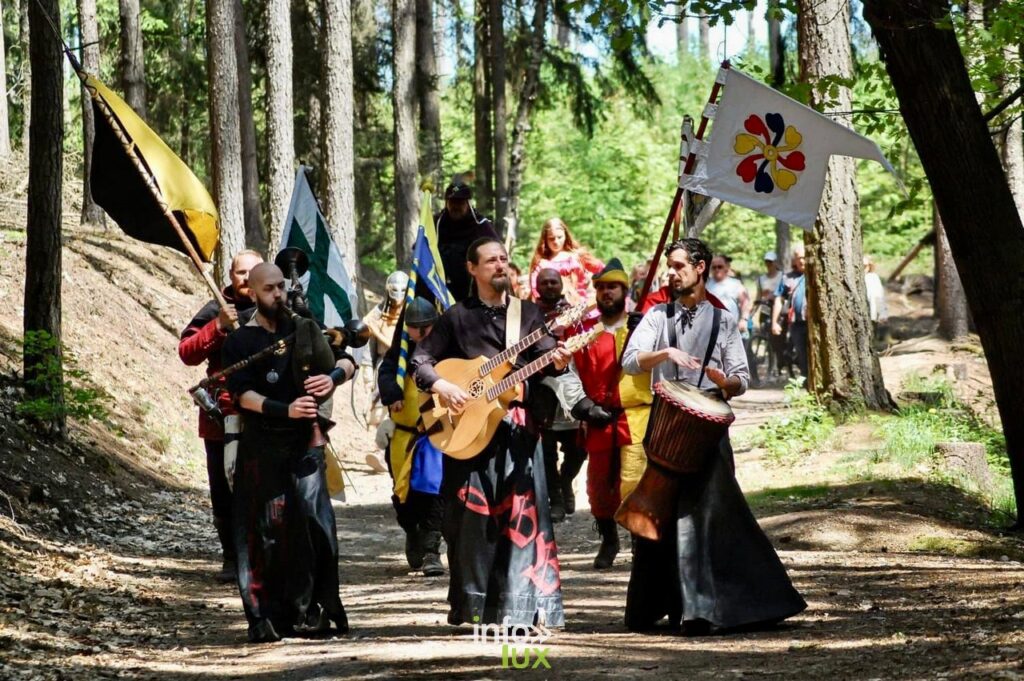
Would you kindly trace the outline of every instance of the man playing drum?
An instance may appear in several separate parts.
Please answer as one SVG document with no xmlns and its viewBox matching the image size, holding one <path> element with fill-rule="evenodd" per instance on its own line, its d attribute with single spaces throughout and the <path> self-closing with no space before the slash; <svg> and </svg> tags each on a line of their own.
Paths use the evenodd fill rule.
<svg viewBox="0 0 1024 681">
<path fill-rule="evenodd" d="M 658 541 L 637 538 L 627 598 L 625 620 L 629 630 L 648 630 L 667 614 L 671 626 L 681 626 L 684 633 L 693 634 L 775 623 L 800 612 L 807 606 L 792 585 L 772 545 L 755 520 L 734 477 L 733 455 L 727 433 L 716 445 L 690 455 L 700 457 L 696 473 L 678 474 L 678 490 L 671 498 L 673 520 Z M 621 361 L 627 375 L 651 371 L 654 389 L 663 381 L 671 388 L 679 382 L 702 389 L 716 389 L 725 400 L 745 392 L 749 375 L 744 349 L 735 318 L 709 303 L 705 287 L 713 254 L 700 239 L 688 238 L 671 243 L 666 252 L 673 302 L 657 305 L 644 316 L 627 345 Z M 651 433 L 659 431 L 655 408 L 646 440 L 649 468 L 658 467 L 658 445 Z M 699 399 L 719 404 L 722 410 L 729 411 L 717 396 Z M 684 388 L 673 391 L 678 394 L 694 391 Z"/>
</svg>

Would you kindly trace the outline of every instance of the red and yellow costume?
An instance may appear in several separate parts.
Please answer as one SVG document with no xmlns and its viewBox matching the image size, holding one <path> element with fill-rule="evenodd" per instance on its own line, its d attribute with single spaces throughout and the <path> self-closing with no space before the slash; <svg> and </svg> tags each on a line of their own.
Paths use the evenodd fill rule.
<svg viewBox="0 0 1024 681">
<path fill-rule="evenodd" d="M 635 488 L 646 466 L 646 456 L 642 443 L 653 398 L 650 387 L 650 373 L 630 376 L 622 371 L 620 360 L 628 333 L 623 315 L 621 324 L 601 334 L 595 342 L 574 354 L 574 363 L 587 396 L 614 416 L 605 426 L 585 425 L 584 445 L 588 455 L 587 490 L 592 513 L 596 519 L 611 519 L 625 496 Z"/>
</svg>

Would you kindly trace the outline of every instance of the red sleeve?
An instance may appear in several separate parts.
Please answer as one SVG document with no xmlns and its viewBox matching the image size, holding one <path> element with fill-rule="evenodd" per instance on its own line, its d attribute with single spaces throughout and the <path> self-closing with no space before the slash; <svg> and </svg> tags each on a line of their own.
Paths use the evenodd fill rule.
<svg viewBox="0 0 1024 681">
<path fill-rule="evenodd" d="M 179 343 L 178 351 L 180 357 L 185 364 L 191 366 L 197 366 L 203 363 L 213 354 L 220 350 L 226 335 L 219 327 L 218 320 L 214 318 L 201 327 L 195 326 L 190 326 L 186 328 Z"/>
<path fill-rule="evenodd" d="M 646 314 L 646 312 L 656 305 L 662 303 L 667 303 L 670 299 L 669 290 L 667 286 L 666 286 L 648 294 L 644 300 L 641 312 Z"/>
</svg>

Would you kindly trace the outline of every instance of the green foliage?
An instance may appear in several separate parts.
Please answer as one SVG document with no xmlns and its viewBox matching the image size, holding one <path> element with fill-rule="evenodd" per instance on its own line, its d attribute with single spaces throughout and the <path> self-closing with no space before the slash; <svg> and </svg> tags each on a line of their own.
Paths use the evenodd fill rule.
<svg viewBox="0 0 1024 681">
<path fill-rule="evenodd" d="M 84 370 L 79 369 L 74 355 L 65 349 L 58 353 L 58 341 L 46 331 L 26 331 L 23 343 L 23 353 L 27 356 L 38 360 L 30 366 L 29 378 L 25 381 L 26 393 L 49 393 L 35 398 L 22 400 L 16 407 L 16 414 L 40 423 L 49 423 L 68 416 L 79 419 L 106 419 L 108 415 L 106 405 L 110 396 L 92 383 Z M 54 386 L 62 387 L 62 394 L 55 394 Z"/>
<path fill-rule="evenodd" d="M 1000 475 L 1009 475 L 1009 468 L 1005 439 L 1001 431 L 995 430 L 976 417 L 971 410 L 957 399 L 951 386 L 945 378 L 924 378 L 915 375 L 905 383 L 904 390 L 939 394 L 935 404 L 913 404 L 902 407 L 897 416 L 873 416 L 886 443 L 878 453 L 881 458 L 894 461 L 908 468 L 924 462 L 929 462 L 935 454 L 935 444 L 941 442 L 978 442 L 984 444 L 990 466 Z"/>
<path fill-rule="evenodd" d="M 785 389 L 786 400 L 790 407 L 784 415 L 773 417 L 748 436 L 743 445 L 765 449 L 769 458 L 782 462 L 824 446 L 835 430 L 835 421 L 827 409 L 802 387 L 803 379 L 796 378 L 790 380 Z"/>
<path fill-rule="evenodd" d="M 896 416 L 874 416 L 878 434 L 884 438 L 884 445 L 871 456 L 875 462 L 889 461 L 906 470 L 914 469 L 923 470 L 943 481 L 974 491 L 972 483 L 950 473 L 937 458 L 935 447 L 939 442 L 978 442 L 985 446 L 988 462 L 993 474 L 993 487 L 983 496 L 999 522 L 1012 519 L 1017 513 L 1009 467 L 1005 438 L 1002 433 L 982 421 L 966 406 L 957 399 L 950 384 L 943 377 L 927 378 L 913 376 L 905 384 L 905 390 L 938 394 L 938 400 L 933 404 L 912 404 L 901 408 Z"/>
</svg>

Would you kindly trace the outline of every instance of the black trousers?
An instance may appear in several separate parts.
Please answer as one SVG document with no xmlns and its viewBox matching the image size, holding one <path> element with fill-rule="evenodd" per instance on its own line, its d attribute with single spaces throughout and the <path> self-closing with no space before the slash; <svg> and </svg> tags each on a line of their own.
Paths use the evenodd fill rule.
<svg viewBox="0 0 1024 681">
<path fill-rule="evenodd" d="M 439 494 L 429 494 L 410 489 L 405 502 L 401 502 L 397 495 L 392 495 L 392 502 L 395 509 L 398 523 L 406 532 L 418 531 L 422 533 L 431 532 L 440 532 L 442 528 L 444 505 L 443 497 Z"/>
<path fill-rule="evenodd" d="M 232 537 L 233 496 L 224 471 L 224 440 L 217 440 L 205 439 L 206 462 L 213 518 L 225 559 L 234 559 L 236 553 Z"/>
<path fill-rule="evenodd" d="M 562 500 L 561 487 L 563 479 L 573 480 L 578 474 L 587 457 L 587 451 L 577 444 L 578 428 L 566 430 L 559 430 L 547 429 L 542 431 L 541 440 L 549 497 L 553 500 Z M 559 443 L 563 454 L 563 461 L 560 471 L 557 465 Z"/>
<path fill-rule="evenodd" d="M 214 440 L 206 439 L 204 442 L 206 454 L 206 463 L 213 517 L 218 520 L 224 520 L 230 523 L 233 514 L 232 495 L 224 470 L 224 440 Z"/>
<path fill-rule="evenodd" d="M 804 378 L 808 376 L 808 333 L 806 321 L 794 321 L 789 328 L 789 337 L 796 364 Z"/>
<path fill-rule="evenodd" d="M 308 448 L 309 428 L 278 428 L 265 426 L 258 418 L 247 418 L 241 438 L 235 476 L 234 508 L 235 512 L 234 534 L 238 565 L 238 586 L 249 625 L 261 619 L 269 619 L 278 627 L 287 627 L 299 621 L 316 605 L 334 616 L 341 612 L 342 606 L 338 592 L 338 551 L 335 520 L 326 486 L 323 448 Z"/>
</svg>

